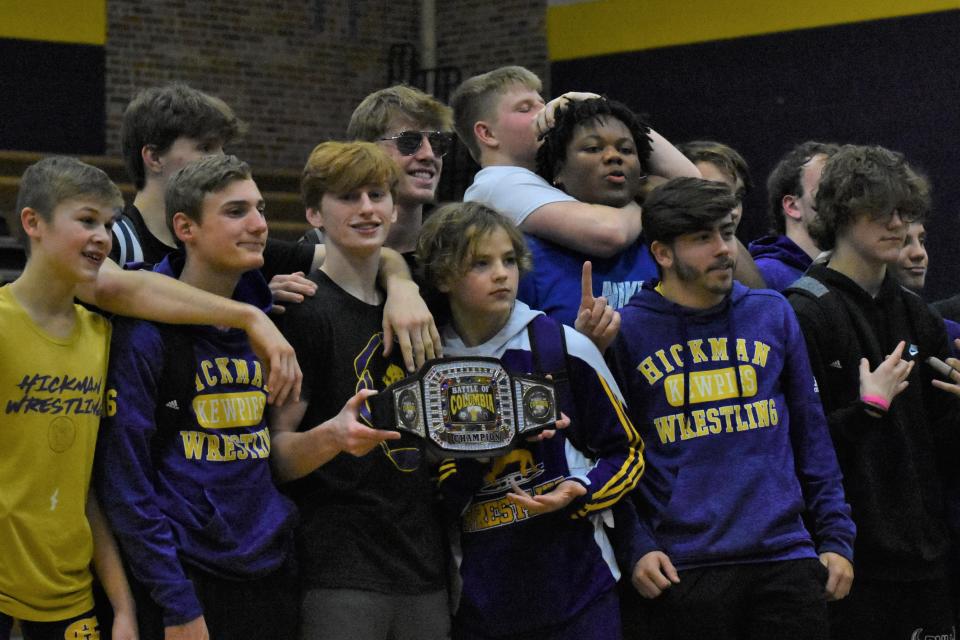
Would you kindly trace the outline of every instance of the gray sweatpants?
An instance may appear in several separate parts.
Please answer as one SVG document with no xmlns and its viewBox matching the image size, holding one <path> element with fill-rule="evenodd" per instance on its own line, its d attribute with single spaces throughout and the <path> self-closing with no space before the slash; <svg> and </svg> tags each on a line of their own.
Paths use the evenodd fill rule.
<svg viewBox="0 0 960 640">
<path fill-rule="evenodd" d="M 304 593 L 302 602 L 300 636 L 301 640 L 436 640 L 449 640 L 451 626 L 448 596 L 446 590 L 420 595 L 388 595 L 369 591 L 345 589 L 315 589 Z"/>
</svg>

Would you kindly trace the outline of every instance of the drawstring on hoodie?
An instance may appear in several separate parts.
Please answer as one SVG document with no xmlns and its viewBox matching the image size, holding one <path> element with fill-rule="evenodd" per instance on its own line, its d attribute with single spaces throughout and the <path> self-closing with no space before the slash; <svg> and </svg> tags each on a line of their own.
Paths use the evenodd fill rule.
<svg viewBox="0 0 960 640">
<path fill-rule="evenodd" d="M 743 393 L 739 362 L 735 356 L 731 356 L 732 351 L 735 355 L 736 348 L 735 337 L 733 344 L 730 344 L 731 336 L 737 336 L 736 329 L 734 322 L 734 315 L 732 309 L 732 295 L 727 295 L 726 302 L 725 315 L 728 321 L 727 328 L 728 349 L 727 354 L 728 362 L 732 362 L 734 371 L 737 388 L 737 395 L 738 405 L 742 408 Z"/>
</svg>

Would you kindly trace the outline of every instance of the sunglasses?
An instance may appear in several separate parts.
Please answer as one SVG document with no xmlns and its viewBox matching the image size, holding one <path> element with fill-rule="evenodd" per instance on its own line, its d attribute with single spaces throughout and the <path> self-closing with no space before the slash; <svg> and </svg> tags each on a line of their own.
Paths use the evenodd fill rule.
<svg viewBox="0 0 960 640">
<path fill-rule="evenodd" d="M 390 140 L 395 141 L 396 147 L 400 154 L 406 156 L 415 154 L 421 147 L 424 138 L 427 139 L 435 156 L 442 157 L 448 152 L 451 144 L 451 138 L 449 134 L 438 131 L 404 131 L 394 136 L 385 137 L 378 139 L 383 141 Z"/>
</svg>

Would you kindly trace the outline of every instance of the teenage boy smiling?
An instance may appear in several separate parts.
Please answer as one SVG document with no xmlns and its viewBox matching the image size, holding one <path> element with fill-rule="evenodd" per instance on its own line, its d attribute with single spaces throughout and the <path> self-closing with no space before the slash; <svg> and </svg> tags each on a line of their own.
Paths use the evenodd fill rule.
<svg viewBox="0 0 960 640">
<path fill-rule="evenodd" d="M 116 240 L 112 257 L 119 262 L 138 261 L 155 264 L 174 248 L 175 241 L 165 222 L 165 194 L 168 181 L 183 166 L 206 155 L 223 155 L 223 147 L 242 134 L 247 127 L 222 100 L 180 83 L 148 88 L 138 93 L 125 110 L 122 129 L 122 144 L 126 167 L 138 190 L 133 203 L 127 206 L 124 215 L 114 230 Z M 434 356 L 433 343 L 440 344 L 433 322 L 413 283 L 401 256 L 386 251 L 381 278 L 390 295 L 387 310 L 385 350 L 392 350 L 394 331 L 408 369 L 413 370 L 415 362 Z M 274 298 L 273 313 L 281 313 L 288 305 L 298 303 L 314 292 L 314 284 L 303 276 L 323 263 L 324 246 L 306 246 L 270 239 L 265 248 L 262 270 L 269 281 Z M 208 307 L 213 305 L 201 296 Z"/>
<path fill-rule="evenodd" d="M 431 96 L 407 85 L 395 85 L 369 94 L 354 110 L 346 131 L 348 138 L 377 143 L 399 165 L 401 175 L 396 194 L 397 221 L 393 225 L 384 245 L 404 254 L 412 253 L 422 224 L 424 206 L 435 202 L 443 165 L 443 159 L 450 147 L 452 131 L 452 110 Z"/>
<path fill-rule="evenodd" d="M 105 423 L 98 453 L 97 484 L 106 495 L 104 506 L 136 583 L 137 609 L 141 638 L 295 637 L 298 604 L 292 548 L 295 508 L 275 489 L 269 464 L 271 446 L 265 419 L 266 392 L 263 368 L 242 332 L 215 326 L 165 326 L 120 318 L 115 323 L 109 380 L 116 406 Z M 213 155 L 192 162 L 171 177 L 165 196 L 168 226 L 183 248 L 166 256 L 154 270 L 206 292 L 270 309 L 271 293 L 259 270 L 267 234 L 263 200 L 246 164 L 231 156 Z"/>
<path fill-rule="evenodd" d="M 16 206 L 28 244 L 28 261 L 20 278 L 0 289 L 0 404 L 5 412 L 0 430 L 0 484 L 3 494 L 0 516 L 0 639 L 8 639 L 14 617 L 20 619 L 27 638 L 68 637 L 100 637 L 93 607 L 91 564 L 95 567 L 114 609 L 113 629 L 102 629 L 104 637 L 127 640 L 136 638 L 134 606 L 115 545 L 90 480 L 101 414 L 106 398 L 104 386 L 111 327 L 107 319 L 74 303 L 79 288 L 95 283 L 110 248 L 110 230 L 123 203 L 120 192 L 103 171 L 68 157 L 49 157 L 30 166 L 22 177 Z"/>
<path fill-rule="evenodd" d="M 302 517 L 297 536 L 302 588 L 302 639 L 447 639 L 450 626 L 444 571 L 446 558 L 429 469 L 413 437 L 371 428 L 365 399 L 405 375 L 398 355 L 382 356 L 382 323 L 385 295 L 376 282 L 381 252 L 397 214 L 393 199 L 402 176 L 396 164 L 379 145 L 367 142 L 329 142 L 316 146 L 304 167 L 301 188 L 310 223 L 324 228 L 327 256 L 322 268 L 309 276 L 316 285 L 316 295 L 289 310 L 282 327 L 304 365 L 304 392 L 300 399 L 271 414 L 275 472 L 297 502 Z"/>
</svg>

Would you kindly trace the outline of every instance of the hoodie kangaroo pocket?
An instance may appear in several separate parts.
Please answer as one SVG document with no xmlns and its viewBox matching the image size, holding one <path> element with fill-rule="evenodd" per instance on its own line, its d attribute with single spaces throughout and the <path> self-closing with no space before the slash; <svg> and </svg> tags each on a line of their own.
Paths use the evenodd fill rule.
<svg viewBox="0 0 960 640">
<path fill-rule="evenodd" d="M 737 460 L 733 458 L 713 463 L 681 467 L 663 517 L 655 532 L 658 540 L 675 560 L 708 560 L 731 559 L 767 554 L 770 550 L 796 543 L 797 539 L 809 538 L 802 524 L 801 516 L 803 505 L 801 490 L 792 463 L 768 456 L 752 456 Z"/>
<path fill-rule="evenodd" d="M 292 504 L 278 492 L 268 479 L 263 483 L 247 483 L 232 485 L 206 487 L 202 490 L 210 515 L 194 532 L 204 541 L 200 545 L 240 560 L 252 559 L 276 545 L 277 536 L 288 530 L 293 513 Z"/>
</svg>

